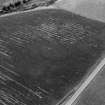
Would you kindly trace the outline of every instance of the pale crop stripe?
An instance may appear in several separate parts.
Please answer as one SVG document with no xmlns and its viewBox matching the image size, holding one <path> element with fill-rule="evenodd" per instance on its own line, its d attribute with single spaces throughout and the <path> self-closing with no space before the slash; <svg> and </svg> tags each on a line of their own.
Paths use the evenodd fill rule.
<svg viewBox="0 0 105 105">
<path fill-rule="evenodd" d="M 103 71 L 103 68 L 105 64 L 105 58 L 103 58 L 103 59 L 95 69 L 89 76 L 85 81 L 80 87 L 74 94 L 71 98 L 72 99 L 68 100 L 66 104 L 64 105 L 73 105 L 73 104 L 80 95 L 89 84 L 102 69 Z"/>
</svg>

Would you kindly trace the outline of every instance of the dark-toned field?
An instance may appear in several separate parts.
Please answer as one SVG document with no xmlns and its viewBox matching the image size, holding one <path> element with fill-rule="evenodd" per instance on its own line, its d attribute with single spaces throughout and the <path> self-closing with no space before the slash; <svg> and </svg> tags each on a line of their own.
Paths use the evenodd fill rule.
<svg viewBox="0 0 105 105">
<path fill-rule="evenodd" d="M 8 1 L 4 0 L 6 1 L 0 1 L 0 15 L 3 15 L 9 13 L 20 11 L 24 11 L 38 8 L 39 7 L 46 7 L 50 6 L 56 2 L 58 0 L 6 0 Z"/>
<path fill-rule="evenodd" d="M 103 53 L 105 49 L 105 38 L 104 34 L 105 24 L 103 23 L 91 20 L 85 18 L 63 10 L 51 9 L 46 10 L 41 10 L 13 15 L 0 18 L 0 101 L 1 105 L 15 105 L 13 104 L 20 105 L 53 105 L 58 103 L 68 92 L 72 94 L 76 91 L 75 89 L 81 82 L 85 77 L 87 73 L 91 72 L 90 69 L 97 61 Z"/>
</svg>

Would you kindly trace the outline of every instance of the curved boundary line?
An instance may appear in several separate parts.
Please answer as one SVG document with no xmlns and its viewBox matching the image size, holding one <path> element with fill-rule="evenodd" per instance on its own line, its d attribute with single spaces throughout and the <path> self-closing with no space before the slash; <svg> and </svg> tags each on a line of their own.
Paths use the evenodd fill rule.
<svg viewBox="0 0 105 105">
<path fill-rule="evenodd" d="M 5 17 L 7 17 L 13 15 L 19 14 L 26 13 L 38 10 L 45 9 L 56 9 L 56 6 L 55 8 L 52 4 L 52 6 L 44 7 L 45 6 L 41 7 L 38 7 L 33 9 L 21 11 L 14 12 L 1 15 L 0 18 Z"/>
</svg>

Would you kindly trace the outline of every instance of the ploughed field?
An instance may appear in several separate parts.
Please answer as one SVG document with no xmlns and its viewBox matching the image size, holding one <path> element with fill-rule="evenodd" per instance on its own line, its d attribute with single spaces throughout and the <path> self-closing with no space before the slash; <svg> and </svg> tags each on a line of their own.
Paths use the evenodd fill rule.
<svg viewBox="0 0 105 105">
<path fill-rule="evenodd" d="M 56 2 L 58 0 L 1 0 L 0 3 L 0 15 L 2 15 L 13 12 L 22 11 L 34 9 L 40 7 L 46 7 L 50 6 Z"/>
</svg>

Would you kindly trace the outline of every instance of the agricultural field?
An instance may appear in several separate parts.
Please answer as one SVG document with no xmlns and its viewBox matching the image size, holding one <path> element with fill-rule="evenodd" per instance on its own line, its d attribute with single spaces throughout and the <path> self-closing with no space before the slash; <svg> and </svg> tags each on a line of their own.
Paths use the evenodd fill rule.
<svg viewBox="0 0 105 105">
<path fill-rule="evenodd" d="M 4 0 L 6 1 L 3 0 L 1 1 L 0 2 L 0 14 L 10 13 L 11 12 L 18 11 L 22 11 L 35 8 L 40 7 L 46 6 L 46 7 L 50 5 L 51 5 L 57 1 L 58 0 Z"/>
</svg>

